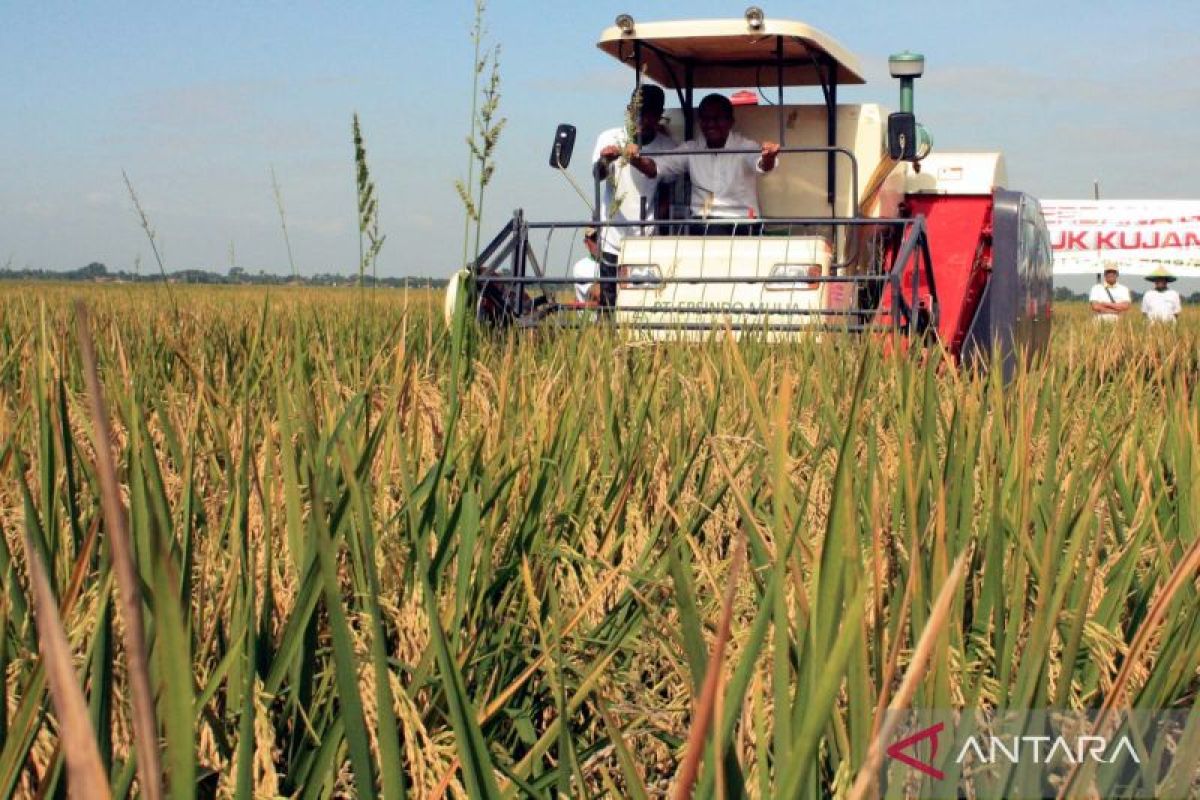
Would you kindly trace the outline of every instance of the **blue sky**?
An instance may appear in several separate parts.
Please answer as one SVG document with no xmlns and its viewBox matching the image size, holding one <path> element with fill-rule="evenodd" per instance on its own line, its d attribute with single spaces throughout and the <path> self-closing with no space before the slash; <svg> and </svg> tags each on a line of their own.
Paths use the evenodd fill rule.
<svg viewBox="0 0 1200 800">
<path fill-rule="evenodd" d="M 288 271 L 269 171 L 274 166 L 282 191 L 299 271 L 353 271 L 358 260 L 350 115 L 360 112 L 387 240 L 378 261 L 380 275 L 447 275 L 461 256 L 462 213 L 452 182 L 465 174 L 471 74 L 471 2 L 248 3 L 0 2 L 0 91 L 5 111 L 0 128 L 0 264 L 68 269 L 99 260 L 114 269 L 151 268 L 151 254 L 120 176 L 126 169 L 159 236 L 168 268 L 228 269 L 231 261 L 249 270 Z M 1196 2 L 913 2 L 902 5 L 848 1 L 836 3 L 760 3 L 768 14 L 799 19 L 827 30 L 862 59 L 870 83 L 842 91 L 842 100 L 895 103 L 896 87 L 886 76 L 886 54 L 908 48 L 927 55 L 927 75 L 918 85 L 917 112 L 943 150 L 1000 149 L 1006 153 L 1011 185 L 1045 197 L 1087 197 L 1097 177 L 1107 197 L 1196 197 L 1200 187 L 1200 50 L 1194 43 L 1200 12 Z M 501 45 L 502 114 L 510 120 L 500 142 L 498 172 L 488 194 L 485 230 L 491 233 L 517 205 L 540 218 L 578 218 L 587 213 L 570 188 L 544 164 L 556 123 L 572 122 L 581 132 L 574 172 L 583 180 L 594 134 L 619 122 L 632 75 L 594 47 L 599 32 L 623 10 L 640 19 L 740 16 L 746 3 L 696 1 L 683 6 L 656 2 L 554 4 L 492 0 L 488 9 L 489 40 Z M 798 91 L 788 101 L 811 101 Z"/>
</svg>

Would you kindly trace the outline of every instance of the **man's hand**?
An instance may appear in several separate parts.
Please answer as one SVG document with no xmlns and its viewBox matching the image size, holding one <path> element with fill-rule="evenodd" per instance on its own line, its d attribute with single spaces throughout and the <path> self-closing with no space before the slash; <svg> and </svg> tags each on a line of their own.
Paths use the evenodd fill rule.
<svg viewBox="0 0 1200 800">
<path fill-rule="evenodd" d="M 625 156 L 629 164 L 649 178 L 655 178 L 657 175 L 657 165 L 652 159 L 640 155 L 640 147 L 635 143 L 628 143 L 625 148 Z"/>
<path fill-rule="evenodd" d="M 775 168 L 780 149 L 780 145 L 766 140 L 762 145 L 760 160 L 760 165 L 763 171 L 768 172 Z"/>
<path fill-rule="evenodd" d="M 601 179 L 607 176 L 608 166 L 617 159 L 623 157 L 625 161 L 648 177 L 653 178 L 657 176 L 657 166 L 653 160 L 640 155 L 640 147 L 635 143 L 628 143 L 622 148 L 615 145 L 608 145 L 601 149 L 596 175 Z"/>
<path fill-rule="evenodd" d="M 620 149 L 615 145 L 607 145 L 601 149 L 599 157 L 594 166 L 593 172 L 594 176 L 597 180 L 605 180 L 608 176 L 610 166 L 620 155 Z"/>
</svg>

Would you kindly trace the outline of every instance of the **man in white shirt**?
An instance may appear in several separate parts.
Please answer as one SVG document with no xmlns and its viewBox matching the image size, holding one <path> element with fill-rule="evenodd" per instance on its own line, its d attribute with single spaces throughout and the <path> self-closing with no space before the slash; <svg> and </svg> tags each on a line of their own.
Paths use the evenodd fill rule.
<svg viewBox="0 0 1200 800">
<path fill-rule="evenodd" d="M 1104 264 L 1103 280 L 1091 288 L 1089 296 L 1089 301 L 1094 315 L 1093 319 L 1098 324 L 1113 324 L 1132 306 L 1132 297 L 1129 289 L 1118 281 L 1119 272 L 1116 263 L 1109 261 Z"/>
<path fill-rule="evenodd" d="M 1168 284 L 1177 279 L 1164 269 L 1160 267 L 1145 277 L 1154 282 L 1154 288 L 1146 293 L 1142 300 L 1141 309 L 1148 322 L 1174 324 L 1182 309 L 1181 299 L 1177 291 L 1168 288 Z"/>
<path fill-rule="evenodd" d="M 600 273 L 599 265 L 600 255 L 597 230 L 589 227 L 585 230 L 583 239 L 588 255 L 582 258 L 573 265 L 570 276 L 580 281 L 574 284 L 575 290 L 575 300 L 577 304 L 598 304 L 600 297 L 600 284 L 595 281 Z"/>
<path fill-rule="evenodd" d="M 638 141 L 630 141 L 626 128 L 615 128 L 604 131 L 598 137 L 593 154 L 594 176 L 604 182 L 599 221 L 626 222 L 655 219 L 655 195 L 660 179 L 652 161 L 645 155 L 673 150 L 678 144 L 661 125 L 666 96 L 661 88 L 651 84 L 644 84 L 630 96 L 629 114 L 636 114 Z M 641 232 L 640 226 L 604 227 L 601 242 L 603 272 L 615 276 L 617 259 L 624 236 L 631 231 Z M 607 284 L 602 288 L 606 299 L 615 296 L 615 285 Z"/>
<path fill-rule="evenodd" d="M 757 176 L 775 169 L 779 152 L 779 145 L 770 141 L 760 144 L 732 130 L 734 122 L 732 102 L 720 94 L 710 94 L 703 99 L 696 110 L 701 137 L 686 142 L 672 153 L 654 160 L 658 176 L 662 178 L 688 173 L 691 180 L 691 216 L 706 220 L 756 219 L 761 217 L 757 193 Z M 696 151 L 725 149 L 757 151 L 752 153 L 710 154 Z M 743 232 L 752 232 L 743 225 Z"/>
</svg>

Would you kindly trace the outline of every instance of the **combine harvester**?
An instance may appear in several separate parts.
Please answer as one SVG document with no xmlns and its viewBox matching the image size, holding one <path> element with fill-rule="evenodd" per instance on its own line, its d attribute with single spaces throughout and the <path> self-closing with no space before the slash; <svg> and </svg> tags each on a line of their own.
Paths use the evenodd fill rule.
<svg viewBox="0 0 1200 800">
<path fill-rule="evenodd" d="M 769 19 L 752 6 L 741 19 L 641 23 L 624 14 L 600 35 L 599 48 L 632 69 L 635 88 L 648 78 L 678 100 L 678 108 L 667 110 L 664 123 L 679 141 L 693 138 L 698 91 L 756 89 L 752 105 L 736 105 L 734 130 L 757 141 L 774 140 L 782 146 L 775 170 L 757 176 L 761 218 L 740 220 L 753 228 L 754 236 L 711 235 L 689 212 L 687 179 L 678 180 L 653 223 L 600 223 L 598 179 L 592 220 L 565 222 L 533 222 L 519 209 L 469 269 L 457 275 L 447 296 L 448 315 L 461 293 L 483 323 L 531 328 L 609 320 L 641 337 L 691 339 L 716 331 L 753 332 L 775 340 L 826 330 L 899 333 L 923 342 L 940 340 L 954 357 L 969 361 L 999 349 L 1010 369 L 1017 353 L 1044 349 L 1049 337 L 1052 262 L 1050 242 L 1037 199 L 1008 189 L 1001 153 L 932 153 L 929 138 L 913 114 L 913 82 L 923 73 L 924 57 L 904 52 L 889 59 L 892 75 L 901 81 L 900 112 L 889 114 L 877 104 L 838 104 L 838 86 L 864 83 L 858 59 L 827 34 L 799 22 Z M 583 304 L 556 302 L 547 287 L 572 287 L 567 269 L 547 270 L 552 258 L 587 227 L 624 226 L 617 274 L 599 281 L 617 285 L 614 298 L 596 310 L 580 310 Z M 562 124 L 556 134 L 550 164 L 565 173 L 574 143 L 574 127 Z M 816 104 L 784 102 L 787 87 L 809 87 Z M 694 150 L 707 156 L 740 151 Z"/>
</svg>

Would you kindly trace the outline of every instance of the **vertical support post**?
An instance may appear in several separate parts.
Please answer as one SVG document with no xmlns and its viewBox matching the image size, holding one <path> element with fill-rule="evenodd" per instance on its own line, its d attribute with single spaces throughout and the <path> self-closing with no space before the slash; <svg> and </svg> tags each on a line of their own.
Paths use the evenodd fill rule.
<svg viewBox="0 0 1200 800">
<path fill-rule="evenodd" d="M 838 125 L 837 120 L 837 88 L 838 84 L 837 65 L 831 58 L 827 57 L 822 60 L 828 72 L 827 111 L 827 146 L 832 148 L 837 146 Z M 837 168 L 838 153 L 830 151 L 827 156 L 827 195 L 831 218 L 838 216 L 836 204 L 838 175 Z M 848 231 L 835 227 L 832 238 L 834 246 L 834 262 L 839 261 L 844 250 L 843 244 L 849 235 Z M 857 187 L 853 187 L 853 193 L 857 197 Z M 858 214 L 857 207 L 851 213 Z"/>
<path fill-rule="evenodd" d="M 684 141 L 688 141 L 693 138 L 695 131 L 695 117 L 694 110 L 695 104 L 694 93 L 695 75 L 693 62 L 689 60 L 684 63 L 685 82 L 683 115 L 684 119 Z M 674 200 L 678 201 L 685 210 L 683 216 L 690 217 L 690 205 L 691 183 L 690 176 L 686 175 L 681 179 L 670 185 Z"/>
<path fill-rule="evenodd" d="M 930 304 L 928 320 L 930 326 L 936 331 L 940 324 L 940 305 L 938 297 L 936 279 L 934 272 L 928 244 L 928 239 L 924 224 L 924 216 L 918 216 L 919 229 L 918 249 L 920 263 L 924 270 L 925 281 L 930 295 Z"/>
<path fill-rule="evenodd" d="M 640 149 L 643 145 L 643 140 L 640 121 L 641 105 L 641 94 L 643 65 L 642 44 L 641 40 L 634 40 L 635 81 L 634 96 L 638 98 L 637 113 L 635 117 L 632 108 L 627 112 L 631 115 L 630 123 L 634 129 L 635 142 Z M 644 221 L 647 217 L 647 198 L 643 196 L 640 201 L 639 219 Z"/>
<path fill-rule="evenodd" d="M 919 307 L 920 263 L 920 253 L 918 248 L 914 245 L 909 264 L 912 270 L 912 276 L 911 285 L 912 293 L 910 306 L 909 329 L 910 337 L 917 332 L 920 314 Z M 919 227 L 914 233 L 919 237 L 920 233 Z"/>
<path fill-rule="evenodd" d="M 514 213 L 513 226 L 516 239 L 513 251 L 513 277 L 523 278 L 525 274 L 527 239 L 528 231 L 524 220 L 523 209 L 516 209 Z M 517 299 L 517 318 L 524 313 L 523 305 L 524 283 L 519 281 L 515 284 Z"/>
<path fill-rule="evenodd" d="M 784 103 L 784 38 L 778 35 L 776 43 L 777 90 L 777 111 L 779 131 L 779 138 L 778 143 L 782 146 L 786 146 L 786 132 L 785 115 L 783 107 Z"/>
<path fill-rule="evenodd" d="M 684 118 L 684 141 L 690 140 L 694 134 L 694 71 L 693 64 L 689 61 L 685 67 L 685 106 L 683 110 Z"/>
<path fill-rule="evenodd" d="M 902 300 L 902 292 L 899 273 L 893 270 L 889 278 L 889 283 L 892 295 L 891 313 L 893 333 L 898 333 L 900 328 Z"/>
<path fill-rule="evenodd" d="M 837 147 L 837 79 L 836 66 L 826 57 L 825 64 L 829 71 L 829 90 L 827 94 L 827 147 Z M 837 153 L 829 152 L 827 159 L 827 196 L 831 211 L 831 216 L 836 216 L 836 211 Z"/>
<path fill-rule="evenodd" d="M 634 49 L 635 85 L 634 89 L 635 95 L 640 97 L 640 91 L 642 84 L 643 56 L 642 55 L 642 42 L 639 40 L 634 40 Z M 642 140 L 639 120 L 633 118 L 632 123 L 635 128 L 635 140 L 639 147 L 642 145 Z"/>
</svg>

